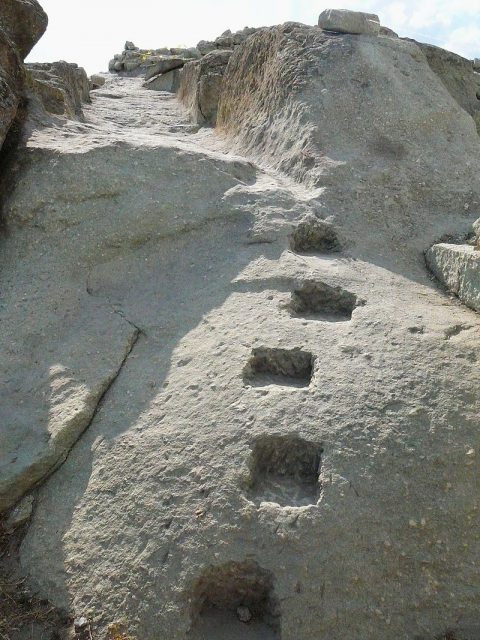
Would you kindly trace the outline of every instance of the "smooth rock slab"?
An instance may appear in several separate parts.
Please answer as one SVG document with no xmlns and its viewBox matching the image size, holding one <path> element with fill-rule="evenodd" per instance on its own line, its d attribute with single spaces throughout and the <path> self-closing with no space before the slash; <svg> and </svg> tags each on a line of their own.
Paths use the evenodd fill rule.
<svg viewBox="0 0 480 640">
<path fill-rule="evenodd" d="M 156 75 L 143 84 L 143 87 L 150 90 L 171 92 L 174 93 L 178 89 L 180 82 L 180 70 L 175 69 L 165 73 Z"/>
<path fill-rule="evenodd" d="M 183 67 L 186 61 L 184 58 L 174 57 L 166 57 L 156 61 L 152 66 L 148 68 L 145 75 L 145 79 L 148 80 L 152 78 L 157 75 L 166 73 L 169 71 Z"/>
<path fill-rule="evenodd" d="M 451 292 L 458 296 L 461 301 L 476 311 L 480 311 L 480 251 L 469 245 L 459 245 L 442 243 L 433 246 L 427 251 L 426 256 L 427 263 L 434 274 Z"/>
<path fill-rule="evenodd" d="M 346 10 L 328 9 L 320 13 L 318 24 L 323 30 L 341 33 L 357 34 L 374 35 L 378 35 L 380 28 L 380 22 L 378 16 L 373 14 Z"/>
</svg>

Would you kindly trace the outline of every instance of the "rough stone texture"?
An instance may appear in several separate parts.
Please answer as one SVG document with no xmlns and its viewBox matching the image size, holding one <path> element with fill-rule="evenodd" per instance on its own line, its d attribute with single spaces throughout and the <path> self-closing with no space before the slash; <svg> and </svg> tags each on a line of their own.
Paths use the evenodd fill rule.
<svg viewBox="0 0 480 640">
<path fill-rule="evenodd" d="M 393 37 L 398 37 L 398 34 L 391 29 L 387 27 L 381 25 L 379 31 L 378 35 L 382 36 Z"/>
<path fill-rule="evenodd" d="M 476 311 L 480 311 L 480 251 L 473 246 L 442 243 L 432 246 L 426 253 L 427 264 L 437 278 L 465 304 Z"/>
<path fill-rule="evenodd" d="M 218 50 L 233 49 L 239 46 L 251 35 L 259 30 L 259 28 L 244 27 L 246 28 L 233 33 L 229 30 L 226 31 L 220 36 L 213 41 L 200 41 L 197 45 L 197 49 L 201 55 L 206 55 L 212 51 Z"/>
<path fill-rule="evenodd" d="M 480 74 L 475 73 L 471 61 L 453 53 L 432 45 L 423 44 L 419 44 L 431 68 L 439 77 L 451 95 L 460 105 L 464 109 L 472 116 L 476 124 L 478 132 L 480 133 L 480 101 L 478 96 L 480 96 Z"/>
<path fill-rule="evenodd" d="M 217 111 L 223 83 L 223 77 L 232 52 L 228 50 L 211 51 L 200 60 L 188 63 L 183 69 L 178 92 L 179 99 L 186 107 L 195 123 L 201 124 L 214 125 L 216 121 Z"/>
<path fill-rule="evenodd" d="M 20 101 L 23 77 L 21 61 L 11 42 L 0 28 L 0 150 L 15 118 Z"/>
<path fill-rule="evenodd" d="M 105 75 L 97 74 L 93 74 L 90 78 L 90 83 L 93 90 L 100 88 L 105 85 L 106 79 Z"/>
<path fill-rule="evenodd" d="M 378 15 L 348 10 L 326 9 L 319 15 L 318 26 L 327 31 L 350 34 L 378 35 L 380 28 L 380 24 Z"/>
<path fill-rule="evenodd" d="M 143 87 L 150 90 L 159 91 L 176 92 L 180 86 L 181 72 L 177 68 L 166 73 L 155 76 L 151 78 L 143 84 Z"/>
<path fill-rule="evenodd" d="M 4 530 L 11 533 L 28 522 L 32 514 L 34 501 L 34 497 L 30 495 L 26 495 L 20 502 L 10 513 L 3 526 Z"/>
<path fill-rule="evenodd" d="M 147 81 L 157 75 L 166 73 L 169 71 L 183 67 L 186 61 L 184 58 L 174 57 L 165 57 L 152 64 L 153 65 L 146 70 L 145 78 Z"/>
<path fill-rule="evenodd" d="M 22 64 L 24 58 L 45 31 L 47 24 L 47 17 L 36 0 L 2 0 L 0 7 L 0 150 L 17 115 L 17 111 L 22 99 L 24 77 Z"/>
<path fill-rule="evenodd" d="M 27 56 L 46 30 L 48 22 L 47 16 L 40 5 L 36 0 L 2 0 L 0 8 L 0 27 L 14 44 L 22 60 Z"/>
<path fill-rule="evenodd" d="M 289 25 L 252 34 L 230 57 L 222 91 L 220 129 L 192 130 L 187 113 L 172 96 L 142 90 L 141 80 L 114 78 L 94 94 L 92 106 L 85 106 L 86 123 L 70 122 L 33 131 L 20 155 L 16 187 L 6 208 L 7 235 L 2 241 L 2 326 L 11 327 L 0 359 L 1 377 L 17 396 L 15 422 L 33 427 L 49 407 L 40 392 L 47 389 L 51 367 L 65 364 L 72 344 L 80 366 L 70 372 L 71 388 L 94 389 L 105 358 L 120 358 L 138 328 L 136 344 L 65 463 L 38 489 L 33 517 L 19 555 L 29 587 L 91 623 L 93 637 L 105 638 L 109 628 L 143 640 L 249 639 L 301 640 L 478 638 L 479 492 L 480 322 L 479 315 L 444 294 L 425 267 L 424 251 L 443 235 L 466 233 L 478 215 L 480 147 L 473 120 L 452 97 L 415 44 L 400 39 L 330 35 L 318 29 Z M 247 625 L 239 620 L 238 609 L 246 606 L 253 617 Z M 64 427 L 73 412 L 53 414 Z"/>
<path fill-rule="evenodd" d="M 90 102 L 90 82 L 84 68 L 79 68 L 77 64 L 60 61 L 52 63 L 30 63 L 26 65 L 28 86 L 39 98 L 45 110 L 49 113 L 83 120 L 82 104 Z"/>
<path fill-rule="evenodd" d="M 120 54 L 115 54 L 114 58 L 109 62 L 109 71 L 118 73 L 123 76 L 132 77 L 145 76 L 147 80 L 155 75 L 166 72 L 172 69 L 179 68 L 189 60 L 200 58 L 200 52 L 195 48 L 164 48 L 152 50 L 140 49 L 127 42 L 124 51 Z"/>
</svg>

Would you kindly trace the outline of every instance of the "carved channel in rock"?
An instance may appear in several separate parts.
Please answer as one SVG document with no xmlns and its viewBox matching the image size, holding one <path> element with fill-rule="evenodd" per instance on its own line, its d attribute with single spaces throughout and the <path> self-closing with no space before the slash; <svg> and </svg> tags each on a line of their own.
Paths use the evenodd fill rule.
<svg viewBox="0 0 480 640">
<path fill-rule="evenodd" d="M 193 595 L 192 624 L 189 640 L 275 640 L 280 638 L 280 614 L 278 604 L 274 597 L 273 578 L 272 574 L 263 569 L 253 560 L 243 562 L 231 562 L 215 567 L 208 568 L 195 584 Z"/>
<path fill-rule="evenodd" d="M 341 250 L 341 245 L 335 229 L 332 224 L 312 216 L 299 223 L 295 229 L 290 239 L 290 246 L 291 250 L 297 253 L 310 254 L 326 253 L 337 252 Z"/>
<path fill-rule="evenodd" d="M 308 282 L 303 284 L 292 292 L 291 300 L 287 307 L 293 316 L 308 317 L 312 319 L 336 322 L 337 321 L 346 321 L 351 320 L 353 311 L 360 304 L 356 295 L 340 287 L 333 287 L 321 282 Z"/>
<path fill-rule="evenodd" d="M 250 499 L 258 504 L 262 502 L 271 502 L 284 506 L 291 506 L 298 507 L 316 504 L 319 500 L 321 489 L 319 478 L 323 448 L 320 444 L 307 441 L 296 435 L 265 435 L 255 441 L 250 460 L 250 475 L 247 492 Z"/>
<path fill-rule="evenodd" d="M 314 358 L 311 353 L 300 349 L 286 350 L 288 349 L 260 347 L 252 349 L 252 354 L 244 370 L 244 382 L 250 386 L 261 386 L 276 385 L 300 387 L 309 387 L 312 378 L 314 367 Z"/>
</svg>

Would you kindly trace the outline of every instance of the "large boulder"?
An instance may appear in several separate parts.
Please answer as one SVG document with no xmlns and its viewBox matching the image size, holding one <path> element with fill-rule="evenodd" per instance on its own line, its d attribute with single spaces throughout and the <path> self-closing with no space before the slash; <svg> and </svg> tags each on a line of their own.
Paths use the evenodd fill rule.
<svg viewBox="0 0 480 640">
<path fill-rule="evenodd" d="M 0 8 L 0 28 L 4 30 L 13 43 L 21 58 L 23 59 L 27 56 L 46 30 L 48 22 L 48 18 L 37 0 L 2 0 Z"/>
<path fill-rule="evenodd" d="M 158 91 L 164 91 L 173 93 L 177 91 L 180 85 L 181 70 L 177 69 L 174 69 L 165 73 L 154 76 L 148 80 L 143 85 L 143 87 L 149 90 Z"/>
<path fill-rule="evenodd" d="M 25 57 L 44 32 L 47 25 L 47 16 L 35 0 L 2 0 L 0 7 L 0 150 L 17 115 L 17 111 L 22 97 L 24 74 L 22 64 Z"/>
<path fill-rule="evenodd" d="M 186 62 L 186 58 L 171 56 L 169 57 L 163 57 L 156 60 L 152 61 L 151 66 L 148 67 L 145 74 L 145 80 L 152 78 L 157 75 L 166 73 L 172 70 L 182 68 Z"/>
<path fill-rule="evenodd" d="M 232 52 L 231 50 L 216 50 L 209 53 L 197 61 L 191 62 L 185 65 L 182 72 L 178 94 L 179 98 L 187 108 L 193 121 L 198 124 L 214 125 L 216 121 L 217 111 L 222 88 L 225 71 Z"/>
<path fill-rule="evenodd" d="M 378 35 L 380 28 L 380 23 L 378 15 L 361 12 L 347 10 L 327 9 L 320 14 L 318 24 L 324 30 L 338 33 L 374 35 Z"/>
</svg>

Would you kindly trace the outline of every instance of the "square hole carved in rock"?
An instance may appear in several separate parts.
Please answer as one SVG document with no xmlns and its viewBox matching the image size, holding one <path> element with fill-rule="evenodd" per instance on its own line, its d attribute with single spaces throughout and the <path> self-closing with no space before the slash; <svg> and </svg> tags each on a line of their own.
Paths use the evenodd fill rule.
<svg viewBox="0 0 480 640">
<path fill-rule="evenodd" d="M 320 254 L 324 253 L 337 252 L 341 250 L 341 245 L 336 231 L 332 224 L 323 220 L 319 219 L 312 215 L 308 217 L 298 224 L 293 233 L 290 239 L 290 246 L 291 250 L 297 253 L 312 254 Z"/>
<path fill-rule="evenodd" d="M 351 320 L 354 309 L 364 303 L 358 299 L 356 295 L 340 287 L 332 287 L 322 282 L 305 282 L 292 292 L 291 299 L 287 307 L 293 316 L 308 317 L 315 319 L 334 322 Z"/>
<path fill-rule="evenodd" d="M 312 378 L 314 367 L 314 357 L 311 353 L 298 348 L 292 350 L 277 348 L 260 347 L 252 349 L 252 354 L 244 370 L 244 380 L 246 384 L 253 386 L 261 386 L 276 385 L 300 387 L 309 387 Z"/>
<path fill-rule="evenodd" d="M 192 625 L 188 640 L 277 640 L 280 636 L 280 617 L 279 606 L 274 596 L 273 577 L 271 573 L 263 569 L 254 561 L 249 560 L 244 562 L 232 562 L 207 568 L 194 586 L 192 597 Z"/>
<path fill-rule="evenodd" d="M 320 497 L 321 487 L 319 478 L 323 448 L 320 444 L 308 441 L 301 438 L 295 434 L 285 436 L 277 435 L 265 435 L 257 439 L 253 446 L 249 466 L 250 472 L 247 487 L 248 496 L 256 503 L 271 502 L 284 506 L 301 507 L 316 504 Z"/>
</svg>

